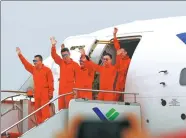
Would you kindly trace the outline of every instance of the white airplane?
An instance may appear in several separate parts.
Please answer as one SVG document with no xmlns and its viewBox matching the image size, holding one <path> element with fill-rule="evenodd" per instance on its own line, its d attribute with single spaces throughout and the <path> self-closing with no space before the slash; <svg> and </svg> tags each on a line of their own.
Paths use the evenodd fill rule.
<svg viewBox="0 0 186 138">
<path fill-rule="evenodd" d="M 181 17 L 174 17 L 141 21 L 137 21 L 108 28 L 94 32 L 89 34 L 73 36 L 69 37 L 64 40 L 65 47 L 71 49 L 71 57 L 74 61 L 78 62 L 80 54 L 77 50 L 72 50 L 76 46 L 78 47 L 83 46 L 87 55 L 89 55 L 95 63 L 101 64 L 101 58 L 104 52 L 111 53 L 115 57 L 115 50 L 112 42 L 113 36 L 113 31 L 114 27 L 118 28 L 117 36 L 121 47 L 126 49 L 131 59 L 131 62 L 128 71 L 125 87 L 125 92 L 130 93 L 140 93 L 136 97 L 136 103 L 140 104 L 141 119 L 147 128 L 154 134 L 160 134 L 186 128 L 186 15 Z M 58 89 L 59 67 L 50 56 L 44 62 L 44 64 L 51 68 L 53 72 L 55 81 L 55 96 L 58 96 Z M 134 97 L 133 95 L 124 95 L 125 102 L 133 103 Z M 23 91 L 31 84 L 32 80 L 31 77 L 22 88 Z M 60 47 L 58 53 L 60 56 Z M 113 65 L 115 62 L 115 58 L 113 60 Z M 57 107 L 57 102 L 55 102 L 55 106 Z"/>
</svg>

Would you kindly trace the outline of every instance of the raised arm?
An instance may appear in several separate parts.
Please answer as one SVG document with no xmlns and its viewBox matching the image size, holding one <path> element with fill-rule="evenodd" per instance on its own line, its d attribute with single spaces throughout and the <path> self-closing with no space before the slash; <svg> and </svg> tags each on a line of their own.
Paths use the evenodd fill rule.
<svg viewBox="0 0 186 138">
<path fill-rule="evenodd" d="M 98 72 L 100 72 L 101 68 L 101 66 L 97 64 L 90 60 L 88 61 L 86 61 L 84 62 L 86 67 L 90 70 L 94 70 Z"/>
<path fill-rule="evenodd" d="M 61 63 L 62 58 L 56 53 L 56 44 L 57 42 L 54 37 L 52 37 L 50 38 L 52 46 L 51 51 L 51 55 L 54 60 L 56 64 L 60 65 Z"/>
<path fill-rule="evenodd" d="M 48 69 L 47 73 L 47 77 L 49 89 L 49 96 L 51 100 L 53 97 L 54 86 L 54 82 L 53 75 L 51 69 Z"/>
<path fill-rule="evenodd" d="M 21 51 L 19 47 L 17 47 L 16 49 L 17 55 L 18 53 L 19 58 L 24 66 L 26 70 L 32 74 L 33 74 L 33 70 L 34 68 L 32 64 L 27 61 L 21 53 Z"/>
<path fill-rule="evenodd" d="M 121 56 L 122 50 L 121 49 L 117 50 L 116 61 L 116 62 L 115 66 L 117 70 L 120 69 Z"/>
<path fill-rule="evenodd" d="M 86 57 L 84 49 L 81 49 L 80 51 L 82 58 L 83 62 L 84 60 L 85 67 L 89 69 L 90 70 L 94 70 L 98 72 L 100 72 L 101 66 L 96 64 L 90 60 L 87 60 Z"/>
<path fill-rule="evenodd" d="M 119 50 L 120 49 L 120 45 L 118 40 L 116 36 L 116 35 L 118 31 L 118 29 L 116 28 L 114 28 L 113 37 L 114 35 L 114 46 L 116 50 Z"/>
</svg>

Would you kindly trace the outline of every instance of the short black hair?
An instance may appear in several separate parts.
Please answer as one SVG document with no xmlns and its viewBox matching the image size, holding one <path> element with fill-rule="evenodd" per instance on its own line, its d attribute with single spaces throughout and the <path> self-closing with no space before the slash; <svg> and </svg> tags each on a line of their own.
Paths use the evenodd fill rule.
<svg viewBox="0 0 186 138">
<path fill-rule="evenodd" d="M 43 59 L 41 55 L 35 55 L 34 57 L 36 58 L 37 56 L 42 62 L 43 60 Z"/>
<path fill-rule="evenodd" d="M 62 50 L 61 48 L 61 53 L 64 52 L 69 52 L 69 49 L 67 48 L 63 48 Z"/>
<path fill-rule="evenodd" d="M 110 53 L 106 53 L 102 56 L 109 56 L 112 60 L 112 55 Z"/>
</svg>

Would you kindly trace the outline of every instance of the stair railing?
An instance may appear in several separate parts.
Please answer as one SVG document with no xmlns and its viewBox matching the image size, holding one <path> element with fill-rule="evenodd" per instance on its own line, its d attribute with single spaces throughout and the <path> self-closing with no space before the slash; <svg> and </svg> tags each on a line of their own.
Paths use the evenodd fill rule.
<svg viewBox="0 0 186 138">
<path fill-rule="evenodd" d="M 6 93 L 15 93 L 16 95 L 9 96 L 2 100 L 1 103 L 2 103 L 7 100 L 10 99 L 11 99 L 12 102 L 13 100 L 13 98 L 16 97 L 23 95 L 25 96 L 26 94 L 26 92 L 22 91 L 6 90 L 1 90 L 1 92 Z M 1 117 L 2 117 L 10 112 L 14 110 L 18 110 L 18 117 L 20 120 L 20 112 L 22 112 L 22 109 L 16 104 L 12 103 L 12 108 L 3 113 L 1 113 Z M 19 133 L 20 131 L 20 126 L 18 125 L 16 125 L 18 130 Z M 32 118 L 31 121 L 33 121 Z"/>
<path fill-rule="evenodd" d="M 50 104 L 56 100 L 64 96 L 70 95 L 74 93 L 75 92 L 71 92 L 64 94 L 60 95 L 47 103 L 42 106 L 36 110 L 34 111 L 30 114 L 19 121 L 15 123 L 11 126 L 1 132 L 1 135 L 8 135 L 7 131 L 21 123 L 25 120 L 29 118 L 29 117 L 33 115 L 37 112 Z"/>
<path fill-rule="evenodd" d="M 60 95 L 47 103 L 42 106 L 30 114 L 19 121 L 6 129 L 1 132 L 1 135 L 8 135 L 7 131 L 19 124 L 30 117 L 31 116 L 35 114 L 37 112 L 53 102 L 62 97 L 65 96 L 74 94 L 76 96 L 73 98 L 77 98 L 77 93 L 78 91 L 82 91 L 86 92 L 89 91 L 96 92 L 111 93 L 118 93 L 123 94 L 134 95 L 134 101 L 136 104 L 136 95 L 139 95 L 139 93 L 130 93 L 117 91 L 101 90 L 86 89 L 74 88 L 73 87 L 73 92 L 71 92 L 64 94 Z"/>
<path fill-rule="evenodd" d="M 77 96 L 77 92 L 80 91 L 86 92 L 89 91 L 96 92 L 109 93 L 115 93 L 116 94 L 117 93 L 129 95 L 134 95 L 134 103 L 136 103 L 136 95 L 139 95 L 139 93 L 130 93 L 118 91 L 102 90 L 99 90 L 87 89 L 73 88 L 73 90 L 75 94 Z M 76 97 L 76 98 L 77 98 L 77 97 Z"/>
</svg>

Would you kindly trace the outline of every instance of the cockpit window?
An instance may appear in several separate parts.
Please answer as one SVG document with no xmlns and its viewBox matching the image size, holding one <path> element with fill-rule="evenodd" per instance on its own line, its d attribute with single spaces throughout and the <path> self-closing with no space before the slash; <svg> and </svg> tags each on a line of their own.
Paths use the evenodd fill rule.
<svg viewBox="0 0 186 138">
<path fill-rule="evenodd" d="M 180 40 L 186 44 L 186 32 L 178 34 L 177 35 L 177 36 Z"/>
<path fill-rule="evenodd" d="M 180 85 L 185 86 L 186 86 L 186 68 L 182 69 L 182 70 L 180 74 Z"/>
</svg>

